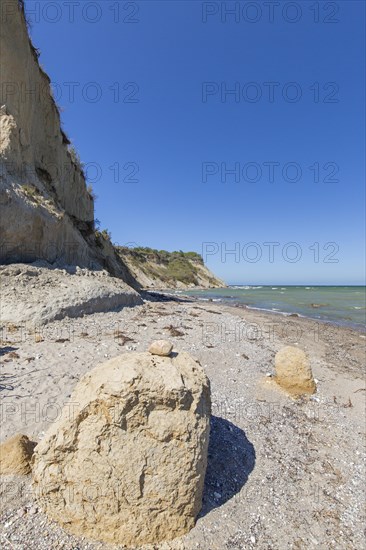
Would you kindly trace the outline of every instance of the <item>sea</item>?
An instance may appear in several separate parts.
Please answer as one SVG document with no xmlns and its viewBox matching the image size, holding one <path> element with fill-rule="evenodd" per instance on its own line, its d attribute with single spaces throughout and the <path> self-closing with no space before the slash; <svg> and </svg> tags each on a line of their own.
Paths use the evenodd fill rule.
<svg viewBox="0 0 366 550">
<path fill-rule="evenodd" d="M 252 286 L 236 285 L 226 288 L 203 290 L 193 290 L 175 291 L 175 294 L 182 294 L 194 297 L 199 300 L 215 302 L 238 306 L 245 306 L 249 308 L 285 314 L 296 313 L 301 316 L 345 326 L 366 330 L 366 286 L 268 286 L 262 285 Z"/>
</svg>

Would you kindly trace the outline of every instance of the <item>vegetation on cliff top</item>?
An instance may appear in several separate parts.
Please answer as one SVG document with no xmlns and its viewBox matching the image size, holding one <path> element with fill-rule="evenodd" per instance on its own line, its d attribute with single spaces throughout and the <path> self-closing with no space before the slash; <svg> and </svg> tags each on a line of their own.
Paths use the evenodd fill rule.
<svg viewBox="0 0 366 550">
<path fill-rule="evenodd" d="M 199 263 L 203 265 L 203 260 L 201 255 L 195 252 L 188 251 L 190 252 L 177 251 L 169 252 L 165 250 L 159 250 L 146 247 L 134 247 L 134 248 L 119 246 L 118 250 L 122 253 L 137 259 L 141 262 L 148 261 L 155 261 L 158 263 L 168 264 L 175 260 L 190 260 Z"/>
<path fill-rule="evenodd" d="M 190 252 L 176 251 L 170 252 L 163 250 L 158 250 L 147 247 L 137 247 L 133 248 L 123 247 L 116 247 L 118 253 L 124 258 L 130 260 L 131 264 L 141 270 L 148 276 L 154 279 L 159 279 L 168 284 L 174 281 L 179 281 L 185 284 L 190 284 L 197 285 L 197 265 L 205 265 L 202 258 L 197 252 Z"/>
</svg>

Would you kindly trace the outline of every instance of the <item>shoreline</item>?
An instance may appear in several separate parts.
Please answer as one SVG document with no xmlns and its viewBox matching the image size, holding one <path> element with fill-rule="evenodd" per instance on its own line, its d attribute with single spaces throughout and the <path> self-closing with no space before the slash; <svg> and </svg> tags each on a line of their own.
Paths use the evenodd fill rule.
<svg viewBox="0 0 366 550">
<path fill-rule="evenodd" d="M 291 313 L 278 310 L 271 310 L 264 308 L 257 307 L 244 305 L 240 304 L 236 304 L 228 307 L 241 309 L 241 308 L 265 313 L 269 315 L 279 315 L 287 317 L 295 318 L 304 319 L 325 324 L 330 324 L 338 327 L 339 328 L 349 328 L 358 332 L 362 332 L 366 333 L 366 325 L 362 325 L 345 321 L 338 321 L 331 319 L 320 318 L 314 317 L 309 316 L 295 312 L 291 312 Z M 225 305 L 229 305 L 226 302 Z"/>
<path fill-rule="evenodd" d="M 180 298 L 200 302 L 198 303 L 214 304 L 232 308 L 233 310 L 238 309 L 248 310 L 262 312 L 271 315 L 279 315 L 287 317 L 307 319 L 316 322 L 333 325 L 342 328 L 349 328 L 358 332 L 366 333 L 366 324 L 353 323 L 347 320 L 339 321 L 332 319 L 313 317 L 301 313 L 275 310 L 248 305 L 238 302 L 229 301 L 222 298 L 217 299 L 213 298 L 202 298 L 187 294 L 186 295 L 184 290 L 177 292 L 166 290 L 153 290 L 153 291 L 144 289 L 143 292 L 150 294 Z M 209 290 L 207 289 L 193 289 L 196 290 Z"/>
</svg>

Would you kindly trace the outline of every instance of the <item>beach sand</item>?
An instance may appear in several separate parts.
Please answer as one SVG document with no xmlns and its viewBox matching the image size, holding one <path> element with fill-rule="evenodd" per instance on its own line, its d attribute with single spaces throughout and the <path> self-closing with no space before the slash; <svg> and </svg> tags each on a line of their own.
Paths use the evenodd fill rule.
<svg viewBox="0 0 366 550">
<path fill-rule="evenodd" d="M 211 381 L 213 414 L 203 508 L 195 528 L 182 539 L 147 548 L 172 549 L 279 549 L 314 548 L 359 549 L 364 543 L 365 496 L 364 483 L 365 380 L 364 375 L 365 333 L 307 319 L 189 300 L 147 301 L 142 305 L 116 312 L 91 314 L 79 319 L 62 319 L 29 333 L 26 326 L 9 325 L 3 328 L 1 356 L 1 441 L 17 433 L 26 434 L 37 442 L 65 406 L 72 407 L 70 395 L 79 378 L 96 365 L 120 354 L 146 350 L 152 340 L 164 338 L 173 341 L 175 351 L 187 351 L 199 359 Z M 46 518 L 33 499 L 29 477 L 3 476 L 1 480 L 0 546 L 4 549 L 95 549 L 112 547 L 71 536 Z M 285 345 L 297 345 L 308 353 L 317 385 L 317 394 L 294 400 L 275 387 L 268 374 L 273 373 L 275 353 Z"/>
</svg>

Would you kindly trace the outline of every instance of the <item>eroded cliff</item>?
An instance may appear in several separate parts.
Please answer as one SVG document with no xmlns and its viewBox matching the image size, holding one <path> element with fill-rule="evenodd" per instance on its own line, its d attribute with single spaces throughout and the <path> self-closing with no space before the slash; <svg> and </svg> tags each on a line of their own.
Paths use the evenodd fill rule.
<svg viewBox="0 0 366 550">
<path fill-rule="evenodd" d="M 41 259 L 51 263 L 76 265 L 92 269 L 106 269 L 114 276 L 121 278 L 134 287 L 138 285 L 108 240 L 96 236 L 94 229 L 94 203 L 92 195 L 88 190 L 82 168 L 61 126 L 60 113 L 52 95 L 50 80 L 39 64 L 37 51 L 29 38 L 24 13 L 24 6 L 22 0 L 7 0 L 6 7 L 2 12 L 0 45 L 1 51 L 0 126 L 0 158 L 1 162 L 0 181 L 0 230 L 1 236 L 0 263 L 31 262 Z"/>
</svg>

